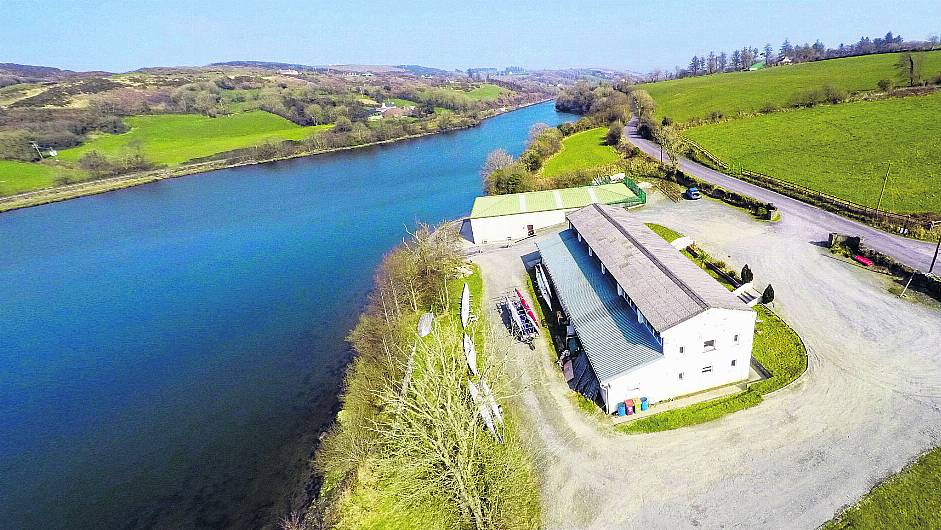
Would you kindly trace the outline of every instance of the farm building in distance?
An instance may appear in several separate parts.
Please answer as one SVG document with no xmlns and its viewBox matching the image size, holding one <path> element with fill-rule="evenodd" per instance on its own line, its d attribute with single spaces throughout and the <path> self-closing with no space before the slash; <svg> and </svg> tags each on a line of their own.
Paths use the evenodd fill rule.
<svg viewBox="0 0 941 530">
<path fill-rule="evenodd" d="M 748 379 L 757 313 L 623 208 L 594 204 L 568 214 L 569 229 L 537 241 L 543 265 L 564 314 L 573 329 L 575 341 L 568 340 L 570 354 L 563 369 L 570 385 L 612 413 L 625 399 L 644 397 L 651 403 Z"/>
<path fill-rule="evenodd" d="M 622 182 L 582 187 L 479 197 L 475 199 L 470 217 L 470 222 L 474 243 L 478 244 L 513 240 L 531 236 L 539 229 L 564 223 L 566 213 L 593 203 L 598 203 L 628 207 L 639 206 L 646 202 L 646 193 L 632 181 L 626 179 Z"/>
</svg>

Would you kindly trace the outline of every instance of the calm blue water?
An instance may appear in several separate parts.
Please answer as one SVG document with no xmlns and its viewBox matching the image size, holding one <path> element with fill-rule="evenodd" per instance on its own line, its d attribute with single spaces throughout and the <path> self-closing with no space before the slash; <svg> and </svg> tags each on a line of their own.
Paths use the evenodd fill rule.
<svg viewBox="0 0 941 530">
<path fill-rule="evenodd" d="M 548 103 L 490 119 L 477 128 L 392 145 L 199 175 L 0 215 L 0 528 L 232 527 L 259 528 L 286 511 L 319 430 L 333 415 L 343 370 L 351 355 L 343 339 L 360 311 L 379 260 L 417 220 L 433 223 L 465 214 L 482 188 L 478 171 L 488 151 L 501 146 L 518 155 L 533 122 L 556 124 L 568 119 Z"/>
</svg>

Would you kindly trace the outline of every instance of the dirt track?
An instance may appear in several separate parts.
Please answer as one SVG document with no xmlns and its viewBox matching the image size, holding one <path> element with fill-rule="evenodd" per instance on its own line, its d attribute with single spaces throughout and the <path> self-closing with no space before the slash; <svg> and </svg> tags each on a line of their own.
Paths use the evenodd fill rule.
<svg viewBox="0 0 941 530">
<path fill-rule="evenodd" d="M 826 249 L 814 244 L 825 238 L 825 229 L 800 216 L 786 216 L 779 224 L 758 223 L 740 211 L 710 200 L 674 204 L 660 201 L 635 212 L 642 219 L 667 225 L 694 238 L 710 253 L 738 266 L 748 262 L 761 289 L 770 280 L 777 294 L 776 310 L 803 336 L 809 352 L 809 371 L 792 385 L 768 396 L 761 405 L 703 425 L 670 432 L 632 436 L 617 434 L 572 406 L 557 368 L 549 362 L 541 344 L 534 353 L 522 346 L 515 351 L 515 368 L 526 384 L 522 399 L 532 421 L 533 446 L 540 447 L 545 525 L 550 528 L 721 528 L 815 528 L 924 451 L 941 443 L 941 311 L 898 299 L 886 291 L 887 279 L 831 258 Z M 532 243 L 472 256 L 483 267 L 487 298 L 523 282 L 523 256 L 536 250 Z"/>
</svg>

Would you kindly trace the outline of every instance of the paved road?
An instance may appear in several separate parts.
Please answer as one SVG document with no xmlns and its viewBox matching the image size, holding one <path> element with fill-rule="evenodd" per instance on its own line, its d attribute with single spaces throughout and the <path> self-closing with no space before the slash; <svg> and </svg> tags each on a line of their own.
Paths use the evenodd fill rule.
<svg viewBox="0 0 941 530">
<path fill-rule="evenodd" d="M 832 258 L 826 249 L 807 243 L 820 238 L 814 221 L 794 214 L 775 224 L 756 222 L 744 212 L 715 201 L 686 201 L 676 204 L 660 199 L 652 202 L 635 214 L 647 222 L 658 222 L 694 237 L 709 253 L 739 267 L 747 262 L 755 273 L 757 286 L 773 282 L 777 296 L 776 309 L 804 338 L 809 354 L 809 371 L 795 383 L 770 395 L 758 406 L 706 424 L 663 433 L 631 436 L 616 433 L 573 406 L 559 371 L 540 347 L 513 349 L 511 367 L 522 388 L 521 397 L 541 472 L 545 527 L 557 529 L 594 528 L 815 528 L 926 450 L 941 444 L 941 310 L 902 300 L 886 292 L 891 279 Z M 535 250 L 531 241 L 509 248 L 491 250 L 472 257 L 483 268 L 486 296 L 493 296 L 523 281 L 523 259 Z"/>
<path fill-rule="evenodd" d="M 817 227 L 812 235 L 820 240 L 827 240 L 827 236 L 831 232 L 862 236 L 868 246 L 890 256 L 907 265 L 927 272 L 936 245 L 930 243 L 912 240 L 884 232 L 773 191 L 743 181 L 719 172 L 682 157 L 679 166 L 681 170 L 697 178 L 754 198 L 761 201 L 774 203 L 784 215 L 801 217 L 809 225 Z M 644 152 L 655 159 L 660 159 L 660 144 L 642 138 L 636 133 L 637 117 L 628 124 L 627 131 L 629 140 Z M 669 160 L 668 156 L 664 154 L 664 159 Z"/>
</svg>

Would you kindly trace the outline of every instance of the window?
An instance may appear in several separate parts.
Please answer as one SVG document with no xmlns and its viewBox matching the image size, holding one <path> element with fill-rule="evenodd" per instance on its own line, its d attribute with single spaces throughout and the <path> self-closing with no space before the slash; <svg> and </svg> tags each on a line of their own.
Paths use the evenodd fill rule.
<svg viewBox="0 0 941 530">
<path fill-rule="evenodd" d="M 731 362 L 731 366 L 736 366 L 736 361 L 734 358 Z"/>
<path fill-rule="evenodd" d="M 704 351 L 709 352 L 707 351 L 715 350 L 715 340 L 709 340 L 704 342 Z"/>
<path fill-rule="evenodd" d="M 708 373 L 712 372 L 712 366 L 710 365 L 711 366 L 707 366 L 702 369 L 702 373 Z"/>
<path fill-rule="evenodd" d="M 680 346 L 679 349 L 679 353 L 681 354 L 685 353 L 685 346 Z"/>
<path fill-rule="evenodd" d="M 678 375 L 679 380 L 682 380 L 683 378 L 683 374 L 684 376 L 683 372 L 680 372 Z"/>
</svg>

